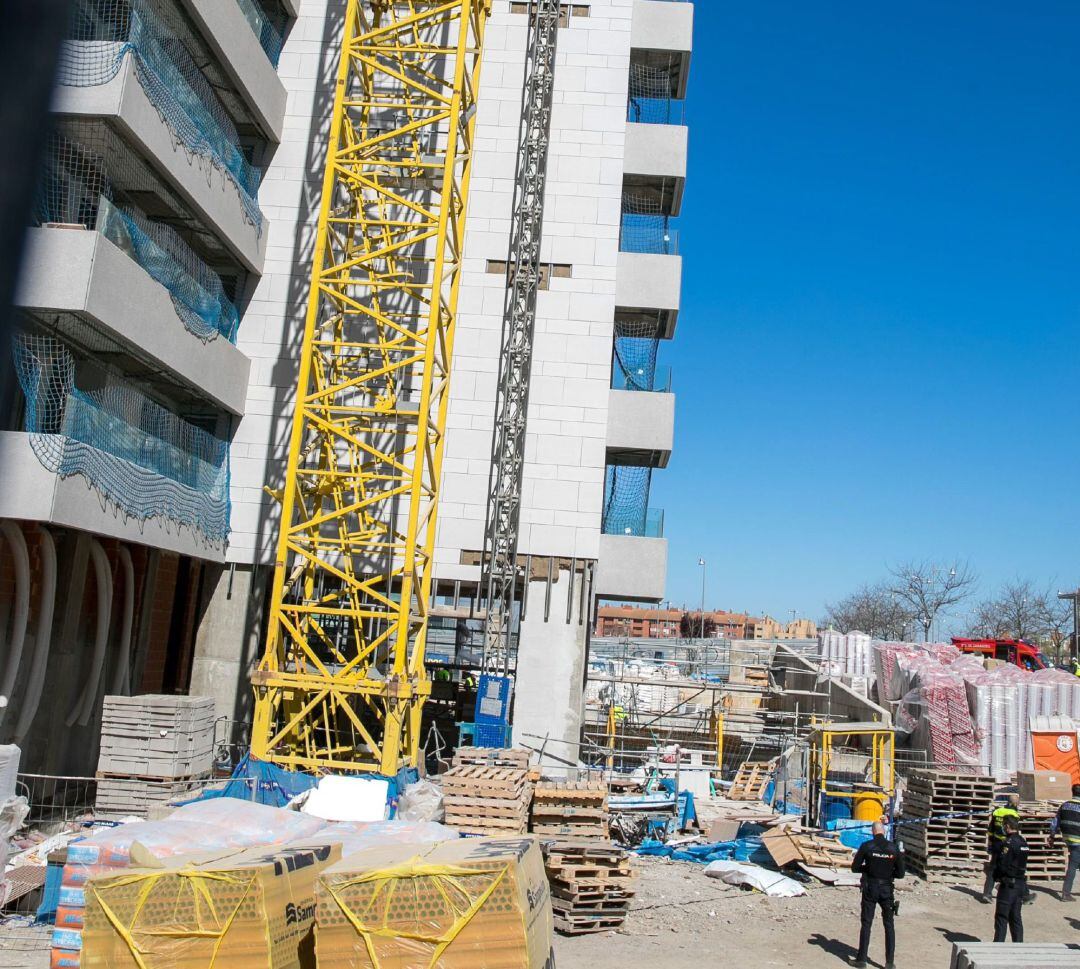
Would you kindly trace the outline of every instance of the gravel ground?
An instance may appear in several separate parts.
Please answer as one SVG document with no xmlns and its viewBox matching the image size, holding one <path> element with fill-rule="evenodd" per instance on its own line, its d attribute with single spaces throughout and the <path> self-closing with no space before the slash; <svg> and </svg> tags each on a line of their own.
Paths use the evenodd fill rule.
<svg viewBox="0 0 1080 969">
<path fill-rule="evenodd" d="M 705 964 L 735 965 L 742 969 L 785 967 L 836 969 L 854 956 L 858 941 L 858 888 L 830 888 L 812 882 L 805 897 L 778 900 L 721 884 L 705 876 L 701 865 L 656 858 L 635 859 L 637 893 L 625 925 L 618 931 L 578 937 L 556 936 L 556 963 L 560 969 L 687 969 Z M 897 922 L 897 964 L 899 968 L 948 969 L 952 941 L 993 939 L 993 907 L 978 903 L 974 885 L 931 885 L 911 877 L 898 884 L 901 909 Z M 1051 892 L 1035 888 L 1036 901 L 1024 908 L 1025 939 L 1031 942 L 1075 941 L 1080 924 L 1080 903 L 1064 904 Z M 872 938 L 870 962 L 879 966 L 884 964 L 883 935 L 879 919 Z"/>
</svg>

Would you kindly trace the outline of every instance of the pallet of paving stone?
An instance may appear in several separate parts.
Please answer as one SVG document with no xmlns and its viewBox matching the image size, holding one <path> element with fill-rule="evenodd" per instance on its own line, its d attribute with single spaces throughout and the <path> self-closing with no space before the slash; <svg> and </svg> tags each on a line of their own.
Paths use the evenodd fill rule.
<svg viewBox="0 0 1080 969">
<path fill-rule="evenodd" d="M 1080 969 L 1080 943 L 1035 943 L 1005 944 L 986 942 L 958 942 L 953 944 L 949 969 Z"/>
<path fill-rule="evenodd" d="M 573 935 L 600 932 L 619 927 L 625 920 L 633 894 L 633 874 L 626 851 L 612 846 L 602 846 L 586 841 L 555 841 L 544 844 L 545 867 L 548 875 L 555 928 L 563 934 Z"/>
<path fill-rule="evenodd" d="M 176 800 L 192 795 L 203 787 L 209 778 L 208 774 L 201 777 L 184 779 L 153 779 L 104 777 L 97 779 L 95 801 L 95 813 L 100 816 L 135 815 L 148 818 L 157 809 L 165 806 Z"/>
<path fill-rule="evenodd" d="M 464 765 L 453 768 L 440 776 L 446 824 L 468 834 L 500 835 L 523 833 L 527 830 L 532 789 L 527 777 L 528 771 L 522 768 Z"/>
<path fill-rule="evenodd" d="M 174 778 L 198 776 L 211 769 L 214 749 L 215 705 L 212 698 L 156 695 L 133 696 L 106 696 L 103 703 L 98 774 L 109 777 Z"/>
<path fill-rule="evenodd" d="M 739 767 L 733 780 L 731 789 L 728 793 L 728 798 L 734 800 L 757 801 L 761 800 L 763 794 L 774 773 L 774 763 L 770 761 L 766 762 L 754 762 L 746 761 Z"/>
<path fill-rule="evenodd" d="M 458 747 L 453 756 L 452 766 L 488 766 L 527 769 L 529 765 L 530 751 L 522 749 L 511 748 Z"/>
</svg>

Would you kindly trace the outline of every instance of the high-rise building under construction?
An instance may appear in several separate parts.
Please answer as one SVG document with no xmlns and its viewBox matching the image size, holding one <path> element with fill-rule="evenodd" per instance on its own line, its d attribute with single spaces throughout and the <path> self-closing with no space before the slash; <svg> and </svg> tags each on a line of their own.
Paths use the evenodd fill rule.
<svg viewBox="0 0 1080 969">
<path fill-rule="evenodd" d="M 12 698 L 0 739 L 32 742 L 28 763 L 53 773 L 79 773 L 92 764 L 101 694 L 189 691 L 215 696 L 222 716 L 250 718 L 249 672 L 261 650 L 287 452 L 345 0 L 75 0 L 54 101 L 54 125 L 24 262 L 9 400 L 3 400 L 0 619 L 8 645 L 0 690 Z M 527 574 L 516 654 L 515 734 L 548 739 L 547 750 L 566 760 L 576 756 L 590 618 L 597 598 L 657 602 L 663 598 L 666 564 L 662 511 L 649 505 L 651 475 L 669 461 L 675 399 L 657 351 L 676 334 L 681 276 L 677 226 L 686 172 L 687 138 L 683 109 L 690 59 L 693 5 L 679 0 L 598 0 L 561 5 L 518 551 Z M 529 4 L 493 0 L 485 40 L 436 542 L 432 658 L 470 664 L 483 550 Z"/>
</svg>

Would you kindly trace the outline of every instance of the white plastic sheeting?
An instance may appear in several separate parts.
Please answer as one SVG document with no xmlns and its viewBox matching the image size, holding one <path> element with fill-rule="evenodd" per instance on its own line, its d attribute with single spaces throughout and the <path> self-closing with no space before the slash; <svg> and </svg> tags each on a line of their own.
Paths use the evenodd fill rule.
<svg viewBox="0 0 1080 969">
<path fill-rule="evenodd" d="M 854 631 L 844 634 L 832 629 L 821 631 L 818 637 L 822 671 L 833 676 L 848 674 L 858 677 L 867 677 L 873 675 L 872 646 L 872 637 L 864 632 Z"/>
<path fill-rule="evenodd" d="M 705 874 L 731 885 L 750 887 L 773 897 L 796 897 L 806 894 L 806 889 L 799 883 L 788 877 L 753 864 L 730 861 L 713 861 L 705 867 Z"/>
</svg>

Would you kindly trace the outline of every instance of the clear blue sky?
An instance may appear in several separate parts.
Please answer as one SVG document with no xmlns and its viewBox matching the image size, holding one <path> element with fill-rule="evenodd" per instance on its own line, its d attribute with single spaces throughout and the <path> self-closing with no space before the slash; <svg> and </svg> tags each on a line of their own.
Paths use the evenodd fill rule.
<svg viewBox="0 0 1080 969">
<path fill-rule="evenodd" d="M 1060 586 L 1080 584 L 1080 441 L 1080 73 L 1080 3 L 997 0 L 914 0 L 898 5 L 796 0 L 698 0 L 688 111 L 691 136 L 690 174 L 680 227 L 684 266 L 683 306 L 674 343 L 662 348 L 661 363 L 671 363 L 678 397 L 676 445 L 668 470 L 654 474 L 652 503 L 667 510 L 669 599 L 696 605 L 700 595 L 699 555 L 708 560 L 708 605 L 819 618 L 823 605 L 903 559 L 968 559 L 981 576 L 983 592 L 1017 575 Z"/>
</svg>

